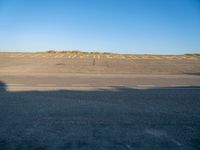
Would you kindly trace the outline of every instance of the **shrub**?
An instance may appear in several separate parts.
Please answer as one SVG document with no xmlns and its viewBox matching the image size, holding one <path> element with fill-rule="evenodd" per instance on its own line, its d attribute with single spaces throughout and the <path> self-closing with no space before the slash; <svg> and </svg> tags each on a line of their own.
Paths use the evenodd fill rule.
<svg viewBox="0 0 200 150">
<path fill-rule="evenodd" d="M 56 51 L 54 50 L 48 50 L 47 53 L 56 53 Z"/>
</svg>

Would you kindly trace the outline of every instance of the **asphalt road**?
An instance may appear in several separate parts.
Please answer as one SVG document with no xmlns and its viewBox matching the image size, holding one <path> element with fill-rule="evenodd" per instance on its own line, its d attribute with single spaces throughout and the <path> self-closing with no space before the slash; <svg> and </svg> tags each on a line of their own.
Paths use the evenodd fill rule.
<svg viewBox="0 0 200 150">
<path fill-rule="evenodd" d="M 200 76 L 180 75 L 100 75 L 67 74 L 69 75 L 30 75 L 10 76 L 0 75 L 0 150 L 50 150 L 78 149 L 93 150 L 113 150 L 139 150 L 145 150 L 160 149 L 171 150 L 175 149 L 182 150 L 200 150 Z"/>
<path fill-rule="evenodd" d="M 125 74 L 127 75 L 121 74 L 52 74 L 54 75 L 48 74 L 31 74 L 29 75 L 0 75 L 0 80 L 6 84 L 7 90 L 19 90 L 17 91 L 24 90 L 53 90 L 70 89 L 79 87 L 92 89 L 101 87 L 103 88 L 113 87 L 117 87 L 150 88 L 154 88 L 179 87 L 196 86 L 200 86 L 200 75 L 137 75 Z"/>
</svg>

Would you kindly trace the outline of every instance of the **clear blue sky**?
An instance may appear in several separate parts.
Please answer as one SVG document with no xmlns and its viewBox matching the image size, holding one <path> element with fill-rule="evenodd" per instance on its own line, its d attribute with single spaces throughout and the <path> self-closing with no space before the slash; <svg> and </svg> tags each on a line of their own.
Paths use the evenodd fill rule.
<svg viewBox="0 0 200 150">
<path fill-rule="evenodd" d="M 59 50 L 76 49 L 90 51 L 110 51 L 124 53 L 158 53 L 162 54 L 193 53 L 200 53 L 200 0 L 0 0 L 0 51 L 37 51 L 53 49 Z"/>
</svg>

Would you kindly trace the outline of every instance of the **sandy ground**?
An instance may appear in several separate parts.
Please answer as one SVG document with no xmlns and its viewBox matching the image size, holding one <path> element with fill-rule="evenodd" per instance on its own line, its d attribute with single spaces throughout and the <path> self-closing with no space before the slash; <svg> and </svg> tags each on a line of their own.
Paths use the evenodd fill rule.
<svg viewBox="0 0 200 150">
<path fill-rule="evenodd" d="M 58 53 L 54 54 L 44 53 L 0 53 L 0 75 L 7 74 L 5 75 L 24 74 L 40 74 L 44 73 L 48 74 L 59 73 L 79 73 L 102 74 L 165 74 L 163 75 L 172 74 L 194 74 L 198 75 L 200 72 L 200 56 L 170 55 L 172 56 L 154 55 L 134 55 L 102 54 L 66 54 Z"/>
</svg>

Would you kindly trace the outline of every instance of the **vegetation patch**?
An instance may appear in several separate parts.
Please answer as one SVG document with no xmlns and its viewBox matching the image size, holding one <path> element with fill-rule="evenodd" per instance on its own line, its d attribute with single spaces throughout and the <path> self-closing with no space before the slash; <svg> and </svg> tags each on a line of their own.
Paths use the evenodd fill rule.
<svg viewBox="0 0 200 150">
<path fill-rule="evenodd" d="M 183 54 L 186 56 L 200 56 L 200 53 L 189 53 L 187 54 Z"/>
<path fill-rule="evenodd" d="M 113 54 L 115 53 L 105 52 L 99 52 L 95 51 L 91 52 L 87 52 L 78 50 L 64 50 L 60 51 L 52 50 L 48 50 L 47 53 L 64 53 L 77 54 Z"/>
</svg>

